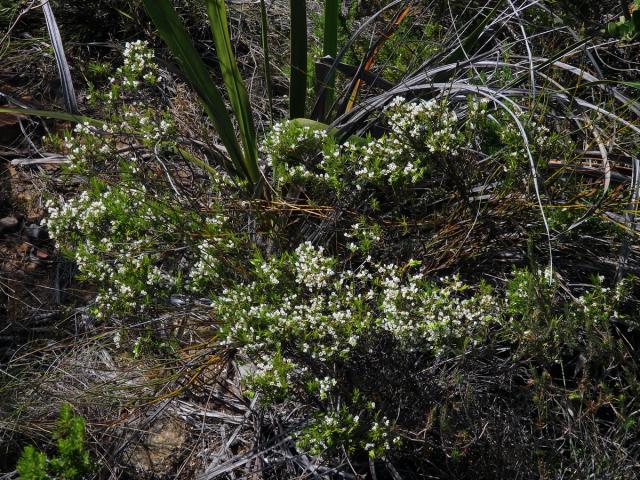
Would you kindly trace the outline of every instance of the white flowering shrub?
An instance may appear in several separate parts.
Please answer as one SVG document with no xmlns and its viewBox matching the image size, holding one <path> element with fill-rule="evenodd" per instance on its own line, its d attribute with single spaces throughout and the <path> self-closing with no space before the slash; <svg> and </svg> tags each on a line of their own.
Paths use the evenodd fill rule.
<svg viewBox="0 0 640 480">
<path fill-rule="evenodd" d="M 110 79 L 106 93 L 92 88 L 89 100 L 94 106 L 99 104 L 105 117 L 102 125 L 80 123 L 59 142 L 69 161 L 67 172 L 86 176 L 89 180 L 74 196 L 48 199 L 46 206 L 48 213 L 46 224 L 58 247 L 76 262 L 81 278 L 96 285 L 98 292 L 90 312 L 99 320 L 115 315 L 136 315 L 161 306 L 171 295 L 180 293 L 200 295 L 221 282 L 225 276 L 235 271 L 233 266 L 241 237 L 229 228 L 229 218 L 223 214 L 223 203 L 200 202 L 201 211 L 194 210 L 192 202 L 181 195 L 177 182 L 187 169 L 183 164 L 180 172 L 176 133 L 168 111 L 149 104 L 160 79 L 152 51 L 144 41 L 126 44 L 123 64 Z"/>
<path fill-rule="evenodd" d="M 175 142 L 175 128 L 168 112 L 148 105 L 139 100 L 145 89 L 152 89 L 157 86 L 160 79 L 153 59 L 154 54 L 145 42 L 138 41 L 126 44 L 124 52 L 124 63 L 109 80 L 109 84 L 106 90 L 100 90 L 91 86 L 87 98 L 89 105 L 99 109 L 105 117 L 102 125 L 96 125 L 86 122 L 77 124 L 72 132 L 66 134 L 60 143 L 67 153 L 69 161 L 67 168 L 70 173 L 82 173 L 91 175 L 109 170 L 114 170 L 126 174 L 137 174 L 145 160 L 138 149 L 143 148 L 151 149 L 156 155 L 172 148 Z"/>
<path fill-rule="evenodd" d="M 450 109 L 445 101 L 408 100 L 398 96 L 384 110 L 387 132 L 377 138 L 360 139 L 354 138 L 340 145 L 325 131 L 302 125 L 294 121 L 288 121 L 275 125 L 262 146 L 266 162 L 272 172 L 274 183 L 280 187 L 296 183 L 304 183 L 310 186 L 319 186 L 318 191 L 330 187 L 340 195 L 350 195 L 355 191 L 385 188 L 402 189 L 415 185 L 433 170 L 438 168 L 443 158 L 465 167 L 469 176 L 475 168 L 465 162 L 461 156 L 464 149 L 480 149 L 488 153 L 497 152 L 504 169 L 511 177 L 521 174 L 523 168 L 530 168 L 525 142 L 515 120 L 502 110 L 490 114 L 488 100 L 469 98 L 464 117 L 459 118 L 455 111 Z M 562 149 L 566 149 L 566 142 L 553 133 L 542 123 L 541 116 L 530 113 L 516 105 L 514 109 L 527 137 L 529 149 L 536 160 L 546 158 Z"/>
<path fill-rule="evenodd" d="M 455 154 L 459 138 L 453 131 L 454 114 L 448 112 L 444 115 L 440 104 L 434 102 L 404 103 L 404 99 L 398 99 L 385 111 L 391 128 L 390 133 L 367 141 L 349 141 L 341 145 L 336 144 L 333 138 L 324 131 L 300 125 L 295 122 L 286 122 L 276 125 L 265 141 L 263 147 L 267 164 L 272 169 L 274 182 L 278 185 L 305 181 L 312 184 L 319 184 L 324 187 L 329 186 L 339 193 L 347 191 L 354 187 L 358 190 L 374 186 L 398 186 L 414 184 L 423 177 L 427 165 L 422 152 L 443 152 Z"/>
<path fill-rule="evenodd" d="M 235 346 L 255 364 L 255 370 L 247 379 L 247 387 L 272 402 L 290 399 L 324 405 L 327 412 L 318 415 L 302 436 L 301 444 L 314 450 L 336 446 L 339 438 L 352 435 L 348 446 L 379 454 L 392 444 L 391 432 L 383 435 L 379 431 L 378 412 L 373 408 L 360 413 L 361 403 L 372 401 L 355 394 L 339 366 L 348 362 L 353 354 L 362 350 L 364 344 L 379 336 L 391 338 L 398 348 L 410 352 L 419 351 L 434 357 L 455 351 L 469 342 L 479 342 L 498 314 L 498 303 L 487 287 L 474 291 L 455 278 L 443 279 L 437 283 L 425 280 L 420 274 L 410 272 L 411 266 L 379 265 L 369 259 L 354 269 L 342 268 L 334 257 L 327 255 L 323 248 L 303 243 L 291 254 L 266 260 L 259 258 L 254 259 L 255 281 L 228 288 L 212 302 L 215 316 L 223 324 L 222 334 L 227 344 Z M 331 438 L 322 437 L 322 431 Z"/>
<path fill-rule="evenodd" d="M 203 159 L 182 169 L 176 167 L 187 152 L 168 111 L 149 104 L 163 86 L 150 49 L 142 42 L 127 44 L 124 63 L 111 78 L 106 92 L 92 91 L 90 101 L 102 107 L 104 124 L 80 123 L 59 142 L 69 159 L 68 171 L 81 181 L 79 191 L 47 201 L 49 232 L 61 250 L 75 261 L 81 277 L 97 290 L 89 312 L 97 319 L 145 318 L 186 298 L 210 301 L 210 317 L 200 316 L 215 330 L 214 348 L 238 354 L 246 394 L 259 397 L 263 406 L 292 407 L 290 426 L 299 449 L 330 461 L 346 458 L 385 459 L 410 455 L 418 425 L 444 445 L 449 438 L 448 455 L 473 446 L 466 436 L 473 426 L 471 411 L 492 405 L 485 380 L 468 379 L 468 394 L 463 394 L 467 373 L 476 370 L 480 379 L 493 378 L 482 369 L 508 355 L 534 370 L 576 356 L 601 369 L 614 340 L 610 323 L 626 318 L 619 307 L 625 295 L 624 288 L 609 292 L 600 278 L 569 301 L 553 271 L 516 270 L 504 288 L 496 275 L 494 285 L 463 282 L 459 276 L 427 277 L 425 273 L 447 265 L 471 243 L 467 236 L 449 241 L 445 230 L 495 231 L 490 221 L 483 225 L 483 211 L 469 200 L 489 178 L 497 187 L 509 189 L 531 173 L 527 147 L 539 168 L 565 145 L 543 122 L 544 114 L 517 107 L 517 118 L 526 133 L 527 143 L 516 121 L 487 101 L 471 98 L 455 105 L 438 100 L 395 100 L 383 111 L 382 135 L 350 139 L 341 145 L 329 132 L 295 121 L 276 124 L 260 148 L 274 195 L 264 202 L 246 201 L 212 165 L 189 177 Z M 125 325 L 112 339 L 117 349 L 129 342 L 134 358 L 152 351 L 175 354 L 176 338 L 155 338 L 152 326 L 142 334 L 130 335 Z M 336 218 L 324 239 L 311 243 L 297 220 L 312 211 L 324 220 Z M 184 175 L 210 194 L 204 200 L 179 183 Z M 445 246 L 449 259 L 429 265 L 432 247 Z M 294 197 L 297 218 L 277 215 L 279 208 L 290 209 Z M 513 384 L 523 379 L 510 372 L 504 375 Z M 479 403 L 467 402 L 477 386 Z M 482 439 L 488 420 L 477 437 Z"/>
<path fill-rule="evenodd" d="M 489 348 L 496 342 L 512 346 L 525 357 L 549 361 L 580 352 L 590 364 L 598 365 L 611 344 L 610 321 L 621 317 L 616 307 L 624 296 L 623 288 L 612 296 L 599 280 L 573 303 L 558 294 L 555 277 L 550 270 L 533 274 L 525 270 L 515 271 L 503 294 L 482 283 L 473 287 L 453 277 L 430 280 L 415 272 L 417 261 L 405 265 L 379 264 L 368 257 L 354 267 L 307 242 L 299 245 L 294 252 L 265 259 L 257 255 L 253 260 L 253 280 L 228 287 L 212 301 L 213 314 L 220 323 L 223 343 L 238 350 L 240 360 L 250 365 L 244 381 L 249 395 L 259 394 L 264 404 L 301 404 L 306 419 L 296 436 L 298 447 L 314 455 L 331 455 L 344 452 L 378 458 L 402 449 L 402 428 L 390 418 L 398 401 L 376 384 L 375 373 L 358 378 L 380 361 L 388 363 L 399 355 L 437 362 Z M 392 370 L 405 368 L 401 363 L 384 367 Z"/>
<path fill-rule="evenodd" d="M 144 185 L 136 189 L 132 187 L 110 186 L 94 180 L 92 189 L 66 201 L 47 203 L 49 215 L 46 223 L 51 236 L 60 248 L 75 260 L 82 278 L 100 286 L 92 313 L 99 319 L 114 313 L 127 314 L 144 311 L 172 294 L 186 290 L 197 292 L 219 279 L 224 262 L 218 260 L 237 248 L 235 237 L 225 227 L 226 218 L 220 215 L 203 218 L 196 214 L 177 209 L 171 204 L 147 194 Z M 172 247 L 178 247 L 185 251 L 182 262 L 176 263 Z M 204 238 L 195 242 L 190 238 Z"/>
</svg>

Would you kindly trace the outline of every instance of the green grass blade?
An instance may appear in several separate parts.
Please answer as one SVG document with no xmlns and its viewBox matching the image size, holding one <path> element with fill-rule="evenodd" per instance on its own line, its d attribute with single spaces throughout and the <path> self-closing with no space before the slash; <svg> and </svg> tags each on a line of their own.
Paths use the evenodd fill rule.
<svg viewBox="0 0 640 480">
<path fill-rule="evenodd" d="M 259 180 L 258 156 L 258 149 L 251 107 L 248 94 L 243 80 L 240 74 L 232 47 L 228 27 L 226 10 L 224 0 L 207 0 L 207 9 L 210 25 L 223 78 L 231 105 L 239 125 L 240 134 L 244 148 L 244 168 L 253 184 Z"/>
<path fill-rule="evenodd" d="M 0 113 L 11 114 L 17 116 L 34 116 L 80 123 L 88 123 L 95 126 L 102 126 L 105 122 L 81 115 L 77 115 L 65 112 L 42 110 L 26 108 L 22 108 L 0 107 Z"/>
<path fill-rule="evenodd" d="M 261 18 L 261 38 L 263 50 L 264 60 L 265 87 L 268 99 L 270 122 L 273 125 L 273 103 L 272 82 L 270 60 L 269 37 L 268 21 L 265 0 L 260 0 Z"/>
<path fill-rule="evenodd" d="M 145 9 L 158 30 L 159 34 L 178 61 L 188 82 L 197 92 L 207 114 L 214 125 L 239 175 L 243 175 L 246 180 L 251 181 L 252 177 L 250 173 L 246 168 L 242 149 L 236 137 L 232 122 L 221 94 L 217 88 L 206 67 L 193 45 L 186 30 L 176 12 L 168 0 L 144 0 Z"/>
<path fill-rule="evenodd" d="M 291 31 L 290 36 L 291 62 L 290 96 L 289 100 L 290 104 L 290 119 L 296 118 L 305 117 L 306 111 L 307 63 L 307 31 L 306 0 L 290 0 Z"/>
<path fill-rule="evenodd" d="M 337 54 L 338 34 L 339 10 L 340 0 L 325 0 L 324 17 L 323 48 L 323 55 L 335 58 Z M 331 75 L 326 85 L 327 89 L 325 104 L 325 111 L 328 112 L 334 100 L 335 80 L 335 75 Z"/>
</svg>

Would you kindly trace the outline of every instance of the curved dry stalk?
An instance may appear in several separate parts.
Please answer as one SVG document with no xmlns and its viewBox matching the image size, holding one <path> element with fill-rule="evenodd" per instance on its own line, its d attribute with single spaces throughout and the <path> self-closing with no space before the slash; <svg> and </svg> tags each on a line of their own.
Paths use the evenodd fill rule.
<svg viewBox="0 0 640 480">
<path fill-rule="evenodd" d="M 70 71 L 66 57 L 63 44 L 57 23 L 52 9 L 49 0 L 45 0 L 42 5 L 43 10 L 47 27 L 51 41 L 55 56 L 62 87 L 65 105 L 68 112 L 74 114 L 78 114 L 78 106 L 75 91 L 72 80 Z"/>
</svg>

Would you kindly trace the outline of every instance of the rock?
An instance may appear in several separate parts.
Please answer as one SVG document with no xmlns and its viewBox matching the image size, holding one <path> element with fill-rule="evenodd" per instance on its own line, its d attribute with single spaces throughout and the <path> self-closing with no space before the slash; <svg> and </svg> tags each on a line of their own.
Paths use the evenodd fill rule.
<svg viewBox="0 0 640 480">
<path fill-rule="evenodd" d="M 29 260 L 32 262 L 36 262 L 34 263 L 39 264 L 41 263 L 49 258 L 49 254 L 45 251 L 38 248 L 32 247 L 32 248 L 29 253 Z"/>
<path fill-rule="evenodd" d="M 49 239 L 48 233 L 45 227 L 32 223 L 25 228 L 25 233 L 28 238 L 33 241 L 40 241 Z"/>
<path fill-rule="evenodd" d="M 186 426 L 177 419 L 163 419 L 155 422 L 146 433 L 144 440 L 134 448 L 128 463 L 134 468 L 137 473 L 136 478 L 166 478 L 180 459 L 180 452 L 187 438 Z"/>
<path fill-rule="evenodd" d="M 7 234 L 16 232 L 19 228 L 20 222 L 17 218 L 12 216 L 8 216 L 0 219 L 0 234 Z"/>
</svg>

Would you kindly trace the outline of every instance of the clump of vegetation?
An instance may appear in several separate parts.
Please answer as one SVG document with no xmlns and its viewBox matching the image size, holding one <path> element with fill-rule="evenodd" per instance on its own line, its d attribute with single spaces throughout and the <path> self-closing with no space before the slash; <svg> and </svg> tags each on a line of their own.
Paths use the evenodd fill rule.
<svg viewBox="0 0 640 480">
<path fill-rule="evenodd" d="M 98 352 L 101 368 L 81 367 L 83 399 L 115 419 L 102 438 L 125 438 L 103 450 L 126 465 L 117 474 L 143 471 L 161 455 L 163 474 L 221 478 L 252 474 L 259 465 L 265 478 L 343 475 L 400 478 L 580 478 L 585 475 L 622 479 L 640 465 L 637 348 L 638 311 L 636 225 L 640 128 L 631 82 L 614 84 L 598 76 L 591 49 L 576 49 L 575 32 L 550 5 L 473 2 L 437 8 L 447 24 L 437 29 L 425 6 L 400 5 L 359 20 L 352 6 L 348 27 L 355 32 L 344 52 L 336 52 L 338 10 L 308 31 L 324 32 L 335 70 L 326 76 L 332 95 L 317 91 L 316 108 L 308 108 L 308 52 L 296 49 L 293 63 L 276 67 L 291 74 L 289 112 L 256 112 L 234 56 L 247 46 L 232 47 L 224 2 L 206 2 L 223 91 L 213 86 L 201 44 L 196 50 L 171 1 L 144 3 L 187 84 L 182 84 L 163 66 L 174 60 L 145 40 L 125 42 L 121 66 L 94 68 L 97 84 L 87 86 L 86 105 L 94 117 L 56 115 L 76 123 L 65 132 L 48 134 L 45 144 L 66 158 L 58 173 L 70 183 L 48 181 L 45 224 L 59 254 L 78 269 L 73 284 L 87 291 L 63 306 L 86 350 Z M 81 421 L 67 405 L 61 413 L 58 458 L 27 447 L 17 469 L 24 478 L 80 478 L 91 470 Z M 40 345 L 42 356 L 35 366 L 14 366 L 16 396 L 31 390 L 20 379 L 35 370 L 44 391 L 64 382 L 65 375 L 48 380 L 47 357 L 75 372 L 63 359 L 69 347 Z M 140 454 L 159 442 L 154 420 L 186 423 L 165 433 L 173 443 L 190 442 L 183 455 Z M 267 79 L 271 67 L 264 35 L 256 50 L 264 56 L 266 97 L 275 93 Z M 308 28 L 298 9 L 290 38 L 304 39 Z M 267 41 L 269 24 L 265 3 L 246 13 L 260 19 Z M 380 33 L 375 43 L 357 37 L 362 33 Z M 262 116 L 271 122 L 253 127 Z"/>
<path fill-rule="evenodd" d="M 609 33 L 626 40 L 635 40 L 640 34 L 640 1 L 634 0 L 629 6 L 628 11 L 616 22 L 610 22 L 607 27 Z"/>
<path fill-rule="evenodd" d="M 46 480 L 50 479 L 63 480 L 75 480 L 84 478 L 94 470 L 94 466 L 90 458 L 90 454 L 85 445 L 85 423 L 82 417 L 74 414 L 69 404 L 62 405 L 53 438 L 58 452 L 50 458 L 43 452 L 36 449 L 32 446 L 26 446 L 18 462 L 16 469 L 20 480 Z"/>
</svg>

